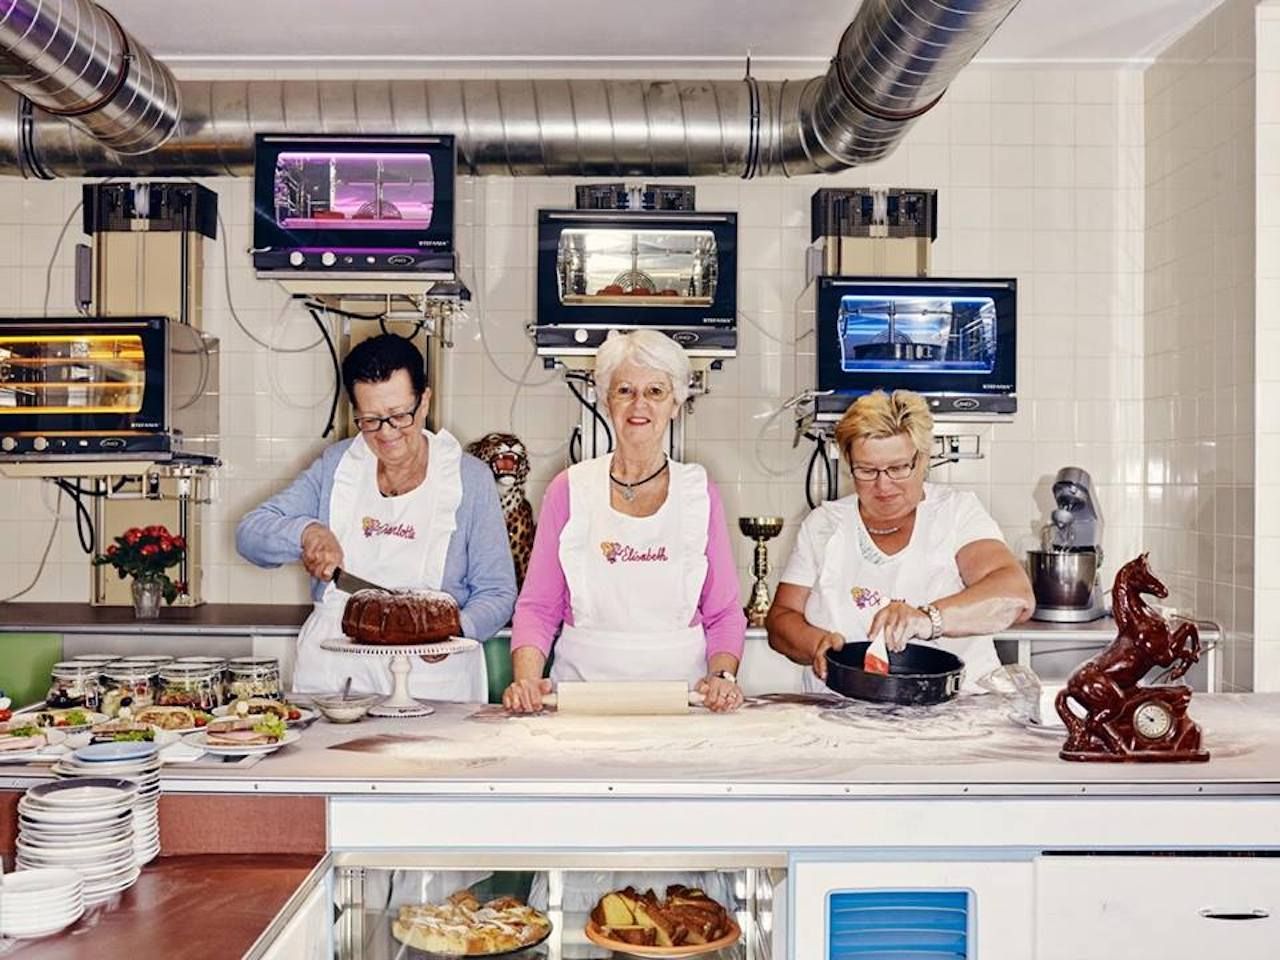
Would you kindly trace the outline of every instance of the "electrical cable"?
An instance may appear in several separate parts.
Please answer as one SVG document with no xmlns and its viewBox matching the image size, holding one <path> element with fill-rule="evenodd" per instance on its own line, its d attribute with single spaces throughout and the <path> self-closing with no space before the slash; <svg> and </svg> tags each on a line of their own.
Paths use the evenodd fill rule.
<svg viewBox="0 0 1280 960">
<path fill-rule="evenodd" d="M 566 380 L 566 384 L 571 392 L 581 405 L 590 412 L 594 420 L 604 428 L 607 444 L 607 452 L 611 453 L 614 448 L 612 431 L 607 420 L 599 411 L 597 405 L 589 403 L 571 380 Z"/>
<path fill-rule="evenodd" d="M 62 519 L 60 509 L 63 492 L 60 487 L 54 505 L 54 519 L 45 545 L 36 570 L 30 582 L 22 589 L 0 599 L 0 603 L 6 603 L 16 600 L 30 592 L 36 585 L 43 574 Z"/>
<path fill-rule="evenodd" d="M 813 493 L 813 483 L 812 481 L 814 466 L 816 462 L 822 454 L 822 449 L 820 445 L 815 444 L 815 448 L 809 460 L 805 476 L 805 492 L 806 500 L 810 509 L 816 509 L 819 504 L 814 500 Z"/>
<path fill-rule="evenodd" d="M 52 274 L 63 242 L 72 223 L 83 207 L 83 201 L 79 201 L 75 206 L 64 222 L 54 244 L 52 252 L 46 267 L 42 312 L 43 317 L 49 317 L 49 302 L 51 295 Z"/>
<path fill-rule="evenodd" d="M 53 480 L 56 486 L 71 499 L 75 509 L 77 535 L 82 549 L 87 554 L 91 556 L 96 552 L 96 533 L 91 515 L 82 498 L 86 496 L 105 497 L 103 492 L 82 490 L 78 479 L 73 481 L 59 478 Z"/>
<path fill-rule="evenodd" d="M 259 338 L 244 324 L 234 306 L 230 281 L 230 267 L 228 233 L 220 208 L 217 214 L 223 258 L 223 279 L 228 311 L 236 325 L 252 342 L 274 353 L 294 354 L 307 352 L 320 345 L 324 338 L 318 339 L 304 347 L 278 347 Z"/>
<path fill-rule="evenodd" d="M 327 425 L 321 435 L 322 438 L 328 437 L 335 427 L 336 414 L 341 392 L 341 365 L 335 345 L 326 325 L 317 310 L 308 305 L 307 309 L 321 332 L 323 339 L 329 350 L 335 374 L 335 385 L 328 415 Z"/>
</svg>

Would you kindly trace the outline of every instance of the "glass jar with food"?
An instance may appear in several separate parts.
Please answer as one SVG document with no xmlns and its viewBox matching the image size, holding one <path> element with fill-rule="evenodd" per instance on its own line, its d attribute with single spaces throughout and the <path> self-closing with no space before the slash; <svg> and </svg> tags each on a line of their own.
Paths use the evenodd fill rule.
<svg viewBox="0 0 1280 960">
<path fill-rule="evenodd" d="M 133 710 L 153 705 L 158 681 L 158 669 L 154 666 L 139 663 L 129 664 L 118 662 L 104 668 L 102 682 L 103 686 L 100 711 L 113 717 L 119 714 L 121 707 L 128 706 Z"/>
<path fill-rule="evenodd" d="M 227 693 L 227 672 L 228 662 L 226 658 L 210 656 L 190 656 L 177 658 L 174 662 L 175 665 L 199 665 L 206 666 L 215 674 L 217 699 L 217 705 L 226 704 L 231 699 Z"/>
<path fill-rule="evenodd" d="M 55 709 L 80 708 L 97 711 L 100 703 L 99 664 L 74 661 L 62 661 L 54 664 L 51 670 L 51 682 L 45 701 L 47 707 Z"/>
<path fill-rule="evenodd" d="M 203 663 L 183 663 L 173 662 L 159 668 L 156 702 L 162 706 L 182 706 L 209 712 L 221 704 L 221 671 Z"/>
<path fill-rule="evenodd" d="M 278 700 L 282 699 L 278 659 L 271 657 L 250 657 L 230 658 L 229 666 L 228 698 L 232 700 L 242 698 L 260 697 Z"/>
</svg>

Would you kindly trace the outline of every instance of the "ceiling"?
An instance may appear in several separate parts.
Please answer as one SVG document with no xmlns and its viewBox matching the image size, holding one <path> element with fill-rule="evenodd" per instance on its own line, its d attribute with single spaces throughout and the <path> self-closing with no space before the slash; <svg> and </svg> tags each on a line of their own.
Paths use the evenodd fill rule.
<svg viewBox="0 0 1280 960">
<path fill-rule="evenodd" d="M 748 49 L 762 66 L 818 72 L 834 52 L 838 38 L 857 6 L 856 0 L 590 0 L 468 0 L 464 3 L 416 0 L 222 0 L 100 0 L 161 59 L 193 68 L 370 67 L 516 67 L 535 61 L 541 66 L 592 67 L 665 63 L 704 68 L 737 68 Z M 979 55 L 982 61 L 1146 61 L 1222 0 L 1023 0 Z"/>
</svg>

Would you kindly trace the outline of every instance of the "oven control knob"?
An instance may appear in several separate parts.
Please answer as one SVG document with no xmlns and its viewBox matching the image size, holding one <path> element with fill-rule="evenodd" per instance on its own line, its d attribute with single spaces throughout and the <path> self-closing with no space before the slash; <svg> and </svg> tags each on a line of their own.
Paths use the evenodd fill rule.
<svg viewBox="0 0 1280 960">
<path fill-rule="evenodd" d="M 305 255 L 300 251 L 294 250 L 289 255 L 289 263 L 295 267 L 301 267 L 305 262 Z"/>
<path fill-rule="evenodd" d="M 573 336 L 576 343 L 581 344 L 586 343 L 589 338 L 589 332 L 585 329 L 580 328 L 575 330 Z"/>
<path fill-rule="evenodd" d="M 335 253 L 331 251 L 326 251 L 321 254 L 321 262 L 323 266 L 330 267 L 335 265 L 337 261 L 337 257 Z"/>
<path fill-rule="evenodd" d="M 5 436 L 0 442 L 0 448 L 5 452 L 11 452 L 15 450 L 17 446 L 17 440 L 11 436 Z"/>
<path fill-rule="evenodd" d="M 44 436 L 38 436 L 33 439 L 32 444 L 33 449 L 37 452 L 43 452 L 49 447 L 49 441 Z"/>
</svg>

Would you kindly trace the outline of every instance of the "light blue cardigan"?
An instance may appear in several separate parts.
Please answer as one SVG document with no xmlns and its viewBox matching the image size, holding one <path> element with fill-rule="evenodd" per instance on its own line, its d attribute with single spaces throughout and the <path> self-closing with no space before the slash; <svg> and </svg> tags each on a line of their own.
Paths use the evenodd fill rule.
<svg viewBox="0 0 1280 960">
<path fill-rule="evenodd" d="M 460 465 L 462 496 L 456 515 L 457 525 L 447 549 L 442 588 L 459 602 L 464 636 L 486 641 L 510 620 L 517 593 L 506 527 L 492 473 L 481 460 L 464 453 Z M 275 567 L 300 560 L 302 531 L 313 521 L 329 525 L 330 498 L 337 466 L 352 440 L 345 440 L 329 446 L 292 484 L 246 515 L 236 527 L 237 552 L 259 567 Z M 312 578 L 312 598 L 319 600 L 327 583 Z"/>
</svg>

